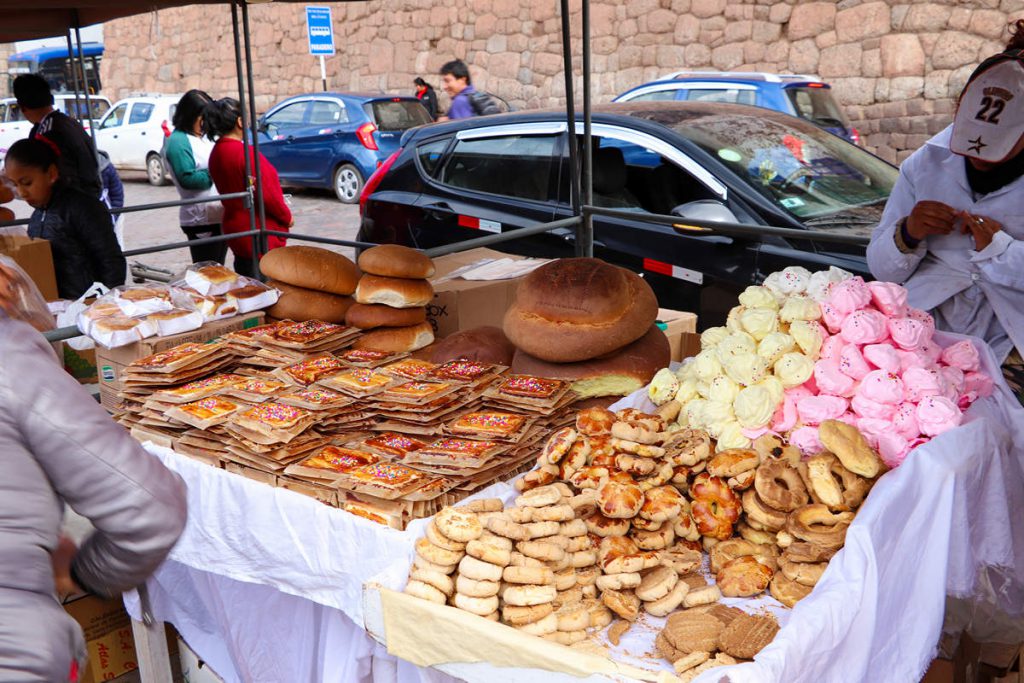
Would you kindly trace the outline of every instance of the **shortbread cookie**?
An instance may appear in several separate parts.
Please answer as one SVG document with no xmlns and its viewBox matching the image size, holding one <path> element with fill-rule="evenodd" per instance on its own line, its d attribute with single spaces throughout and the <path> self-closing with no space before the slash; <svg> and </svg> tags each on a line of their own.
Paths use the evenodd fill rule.
<svg viewBox="0 0 1024 683">
<path fill-rule="evenodd" d="M 558 522 L 554 521 L 535 521 L 523 525 L 526 529 L 531 539 L 538 539 L 557 535 L 560 527 Z"/>
<path fill-rule="evenodd" d="M 673 662 L 673 667 L 677 674 L 682 674 L 706 662 L 711 656 L 709 652 L 692 652 Z"/>
<path fill-rule="evenodd" d="M 444 593 L 432 586 L 417 580 L 409 580 L 403 592 L 435 603 L 443 605 L 447 603 L 447 598 Z"/>
<path fill-rule="evenodd" d="M 591 584 L 591 585 L 580 586 L 581 593 L 584 599 L 591 598 L 595 598 L 599 595 L 597 589 L 595 585 Z"/>
<path fill-rule="evenodd" d="M 552 614 L 555 610 L 551 602 L 528 606 L 516 606 L 505 604 L 502 610 L 502 618 L 508 624 L 517 626 L 535 622 L 540 620 Z"/>
<path fill-rule="evenodd" d="M 632 622 L 624 620 L 618 620 L 609 627 L 607 634 L 608 639 L 612 645 L 617 646 L 619 645 L 621 638 L 630 628 L 632 626 Z"/>
<path fill-rule="evenodd" d="M 455 571 L 458 565 L 457 564 L 443 565 L 436 564 L 427 560 L 418 554 L 414 555 L 412 567 L 425 569 L 449 575 Z"/>
<path fill-rule="evenodd" d="M 675 586 L 678 581 L 678 575 L 672 568 L 661 566 L 651 570 L 643 575 L 641 582 L 635 589 L 636 596 L 645 602 L 657 600 L 668 594 Z"/>
<path fill-rule="evenodd" d="M 587 608 L 580 602 L 566 604 L 559 608 L 555 613 L 558 620 L 558 631 L 571 631 L 584 630 L 590 626 L 590 614 Z"/>
<path fill-rule="evenodd" d="M 548 562 L 562 560 L 565 556 L 565 551 L 556 545 L 540 541 L 522 541 L 516 544 L 516 549 L 524 555 Z"/>
<path fill-rule="evenodd" d="M 564 522 L 560 525 L 559 533 L 564 536 L 569 538 L 582 537 L 587 535 L 588 531 L 585 522 L 581 519 L 573 518 Z"/>
<path fill-rule="evenodd" d="M 587 609 L 590 619 L 590 628 L 603 628 L 610 624 L 614 619 L 613 613 L 598 599 L 587 599 L 582 602 L 583 606 Z"/>
<path fill-rule="evenodd" d="M 719 637 L 719 648 L 727 654 L 737 658 L 746 659 L 751 659 L 773 640 L 779 629 L 778 621 L 773 616 L 753 615 L 744 613 L 733 620 L 722 632 Z"/>
<path fill-rule="evenodd" d="M 434 545 L 447 550 L 460 553 L 464 552 L 467 543 L 460 542 L 451 540 L 439 531 L 434 521 L 430 521 L 425 530 L 425 537 Z"/>
<path fill-rule="evenodd" d="M 456 593 L 453 600 L 455 606 L 465 611 L 481 616 L 485 616 L 497 611 L 499 604 L 499 600 L 496 595 L 488 598 L 480 598 L 467 596 L 460 593 Z"/>
<path fill-rule="evenodd" d="M 532 567 L 508 566 L 503 569 L 502 577 L 507 583 L 514 584 L 539 585 L 554 584 L 555 580 L 554 572 L 549 567 Z"/>
<path fill-rule="evenodd" d="M 460 551 L 447 550 L 433 544 L 426 538 L 419 538 L 415 545 L 416 553 L 428 561 L 438 565 L 453 565 L 458 563 L 463 557 L 464 553 Z"/>
<path fill-rule="evenodd" d="M 413 568 L 410 574 L 410 579 L 422 582 L 432 586 L 446 595 L 450 597 L 454 591 L 455 585 L 452 579 L 449 575 L 436 571 L 420 568 Z"/>
<path fill-rule="evenodd" d="M 501 581 L 503 568 L 499 566 L 485 562 L 476 558 L 467 555 L 459 562 L 459 570 L 460 574 L 476 580 L 487 581 Z"/>
<path fill-rule="evenodd" d="M 495 534 L 490 531 L 485 529 L 477 541 L 483 542 L 493 546 L 511 551 L 514 544 L 512 539 Z"/>
<path fill-rule="evenodd" d="M 511 507 L 504 510 L 505 514 L 514 522 L 521 524 L 529 523 L 533 520 L 533 508 L 515 507 Z"/>
<path fill-rule="evenodd" d="M 517 497 L 515 501 L 516 506 L 523 507 L 542 507 L 554 505 L 560 503 L 563 495 L 561 489 L 552 485 L 546 485 L 529 490 Z"/>
<path fill-rule="evenodd" d="M 572 568 L 568 568 L 554 573 L 554 582 L 557 590 L 564 591 L 577 585 L 577 581 L 576 570 Z"/>
<path fill-rule="evenodd" d="M 717 602 L 722 596 L 720 589 L 715 585 L 707 585 L 697 588 L 691 588 L 683 599 L 683 607 L 688 608 L 709 604 Z"/>
<path fill-rule="evenodd" d="M 457 592 L 470 597 L 475 597 L 484 598 L 496 596 L 500 590 L 501 584 L 495 581 L 484 581 L 476 580 L 460 574 L 457 578 L 454 585 Z"/>
<path fill-rule="evenodd" d="M 644 609 L 653 616 L 660 617 L 664 617 L 676 610 L 682 603 L 690 589 L 684 581 L 677 581 L 673 588 L 664 596 L 660 599 L 644 603 Z"/>
<path fill-rule="evenodd" d="M 583 598 L 582 588 L 578 586 L 575 586 L 566 590 L 557 592 L 554 602 L 556 608 L 566 605 L 580 603 Z"/>
<path fill-rule="evenodd" d="M 605 590 L 602 594 L 601 599 L 604 605 L 620 617 L 629 621 L 635 621 L 638 615 L 641 602 L 632 591 L 627 591 Z"/>
<path fill-rule="evenodd" d="M 537 605 L 554 601 L 557 596 L 557 591 L 553 584 L 540 586 L 522 585 L 510 585 L 505 588 L 503 592 L 503 598 L 508 605 L 521 606 L 526 606 Z"/>
<path fill-rule="evenodd" d="M 487 520 L 486 528 L 496 535 L 519 541 L 526 540 L 530 538 L 528 530 L 520 524 L 514 522 L 506 516 L 494 517 Z"/>
<path fill-rule="evenodd" d="M 507 566 L 511 560 L 511 554 L 510 550 L 493 545 L 487 541 L 478 539 L 469 542 L 466 546 L 466 553 L 470 556 L 485 562 L 502 567 Z"/>
<path fill-rule="evenodd" d="M 584 586 L 590 586 L 594 585 L 601 574 L 599 568 L 595 566 L 575 570 L 576 581 L 577 585 Z"/>
<path fill-rule="evenodd" d="M 682 653 L 699 652 L 712 652 L 718 649 L 718 637 L 724 629 L 720 621 L 705 613 L 683 612 L 669 616 L 664 626 L 663 633 L 674 648 Z"/>
<path fill-rule="evenodd" d="M 638 587 L 642 580 L 641 574 L 636 572 L 631 573 L 621 573 L 617 574 L 601 575 L 596 578 L 596 585 L 598 589 L 602 591 L 611 590 L 620 590 Z"/>
<path fill-rule="evenodd" d="M 453 541 L 464 543 L 477 538 L 481 535 L 483 528 L 475 513 L 464 509 L 449 507 L 441 510 L 436 516 L 434 520 L 437 530 Z"/>
<path fill-rule="evenodd" d="M 510 566 L 537 567 L 548 567 L 548 564 L 541 560 L 523 555 L 522 553 L 513 550 L 510 554 Z M 561 571 L 559 570 L 551 569 L 554 571 Z"/>
<path fill-rule="evenodd" d="M 537 621 L 521 625 L 516 626 L 519 630 L 532 635 L 542 636 L 557 632 L 557 618 L 553 613 L 549 615 Z"/>
<path fill-rule="evenodd" d="M 595 551 L 591 550 L 582 550 L 571 553 L 571 566 L 580 569 L 596 565 L 597 561 L 597 555 Z"/>
<path fill-rule="evenodd" d="M 537 522 L 550 521 L 561 522 L 575 519 L 575 512 L 571 506 L 567 504 L 559 504 L 552 506 L 533 508 L 532 519 Z"/>
<path fill-rule="evenodd" d="M 486 498 L 484 499 L 479 499 L 467 502 L 463 507 L 472 512 L 478 513 L 499 512 L 504 509 L 504 505 L 501 499 L 495 498 Z"/>
<path fill-rule="evenodd" d="M 561 630 L 542 636 L 546 639 L 568 646 L 576 644 L 586 640 L 587 635 L 585 630 L 569 631 L 564 631 Z"/>
</svg>

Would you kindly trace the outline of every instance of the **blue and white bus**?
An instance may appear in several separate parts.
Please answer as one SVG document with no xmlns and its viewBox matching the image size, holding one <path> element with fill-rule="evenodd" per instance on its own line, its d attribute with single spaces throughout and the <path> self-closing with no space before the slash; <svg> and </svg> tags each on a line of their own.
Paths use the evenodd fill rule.
<svg viewBox="0 0 1024 683">
<path fill-rule="evenodd" d="M 8 58 L 9 87 L 17 76 L 24 74 L 37 73 L 49 81 L 53 93 L 74 92 L 76 82 L 66 46 L 38 48 L 17 53 Z M 100 65 L 104 49 L 103 44 L 98 42 L 83 42 L 82 51 L 87 86 L 89 94 L 98 94 L 101 90 Z M 77 47 L 72 50 L 77 60 Z M 80 82 L 79 89 L 83 89 Z"/>
</svg>

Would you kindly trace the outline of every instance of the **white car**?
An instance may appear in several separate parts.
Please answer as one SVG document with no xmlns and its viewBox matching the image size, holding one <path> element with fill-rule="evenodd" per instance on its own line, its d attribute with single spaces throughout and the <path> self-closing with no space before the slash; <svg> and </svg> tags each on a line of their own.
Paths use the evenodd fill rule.
<svg viewBox="0 0 1024 683">
<path fill-rule="evenodd" d="M 28 136 L 33 124 L 24 118 L 14 98 L 3 98 L 0 102 L 0 159 L 4 158 L 8 148 L 15 142 Z M 92 111 L 91 116 L 87 119 L 78 115 L 85 112 L 85 106 L 84 96 L 79 96 L 79 102 L 76 108 L 74 94 L 54 94 L 54 108 L 76 119 L 81 120 L 84 128 L 88 130 L 91 123 L 95 124 L 110 109 L 111 103 L 107 98 L 90 94 L 89 103 Z"/>
<path fill-rule="evenodd" d="M 150 95 L 129 97 L 116 102 L 99 123 L 96 133 L 97 148 L 106 152 L 117 170 L 145 170 L 150 184 L 161 185 L 167 182 L 167 175 L 161 155 L 164 140 L 173 130 L 172 120 L 180 95 Z"/>
</svg>

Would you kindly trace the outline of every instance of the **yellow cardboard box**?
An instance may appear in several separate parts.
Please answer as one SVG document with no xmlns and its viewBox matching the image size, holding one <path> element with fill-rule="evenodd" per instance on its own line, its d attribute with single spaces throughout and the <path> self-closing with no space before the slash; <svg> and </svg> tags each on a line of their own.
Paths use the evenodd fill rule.
<svg viewBox="0 0 1024 683">
<path fill-rule="evenodd" d="M 690 312 L 685 312 L 668 309 L 658 309 L 658 325 L 665 333 L 669 340 L 671 352 L 671 360 L 678 362 L 699 352 L 700 348 L 700 335 L 696 333 L 697 321 L 697 315 Z"/>
<path fill-rule="evenodd" d="M 34 282 L 46 301 L 54 301 L 58 299 L 57 287 L 51 249 L 49 241 L 41 239 L 34 239 L 20 235 L 0 235 L 0 253 L 13 259 L 26 273 Z"/>
</svg>

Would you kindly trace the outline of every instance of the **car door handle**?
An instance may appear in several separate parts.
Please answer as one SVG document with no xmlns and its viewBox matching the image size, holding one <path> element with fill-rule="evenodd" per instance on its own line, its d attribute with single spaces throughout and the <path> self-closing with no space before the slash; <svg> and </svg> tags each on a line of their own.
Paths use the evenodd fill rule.
<svg viewBox="0 0 1024 683">
<path fill-rule="evenodd" d="M 146 134 L 146 132 L 141 130 L 140 135 L 145 136 Z"/>
<path fill-rule="evenodd" d="M 431 211 L 452 213 L 453 211 L 447 203 L 443 201 L 425 205 L 422 208 L 427 211 Z"/>
<path fill-rule="evenodd" d="M 290 143 L 294 141 L 295 137 L 293 135 L 289 135 L 286 139 L 286 142 Z"/>
</svg>

